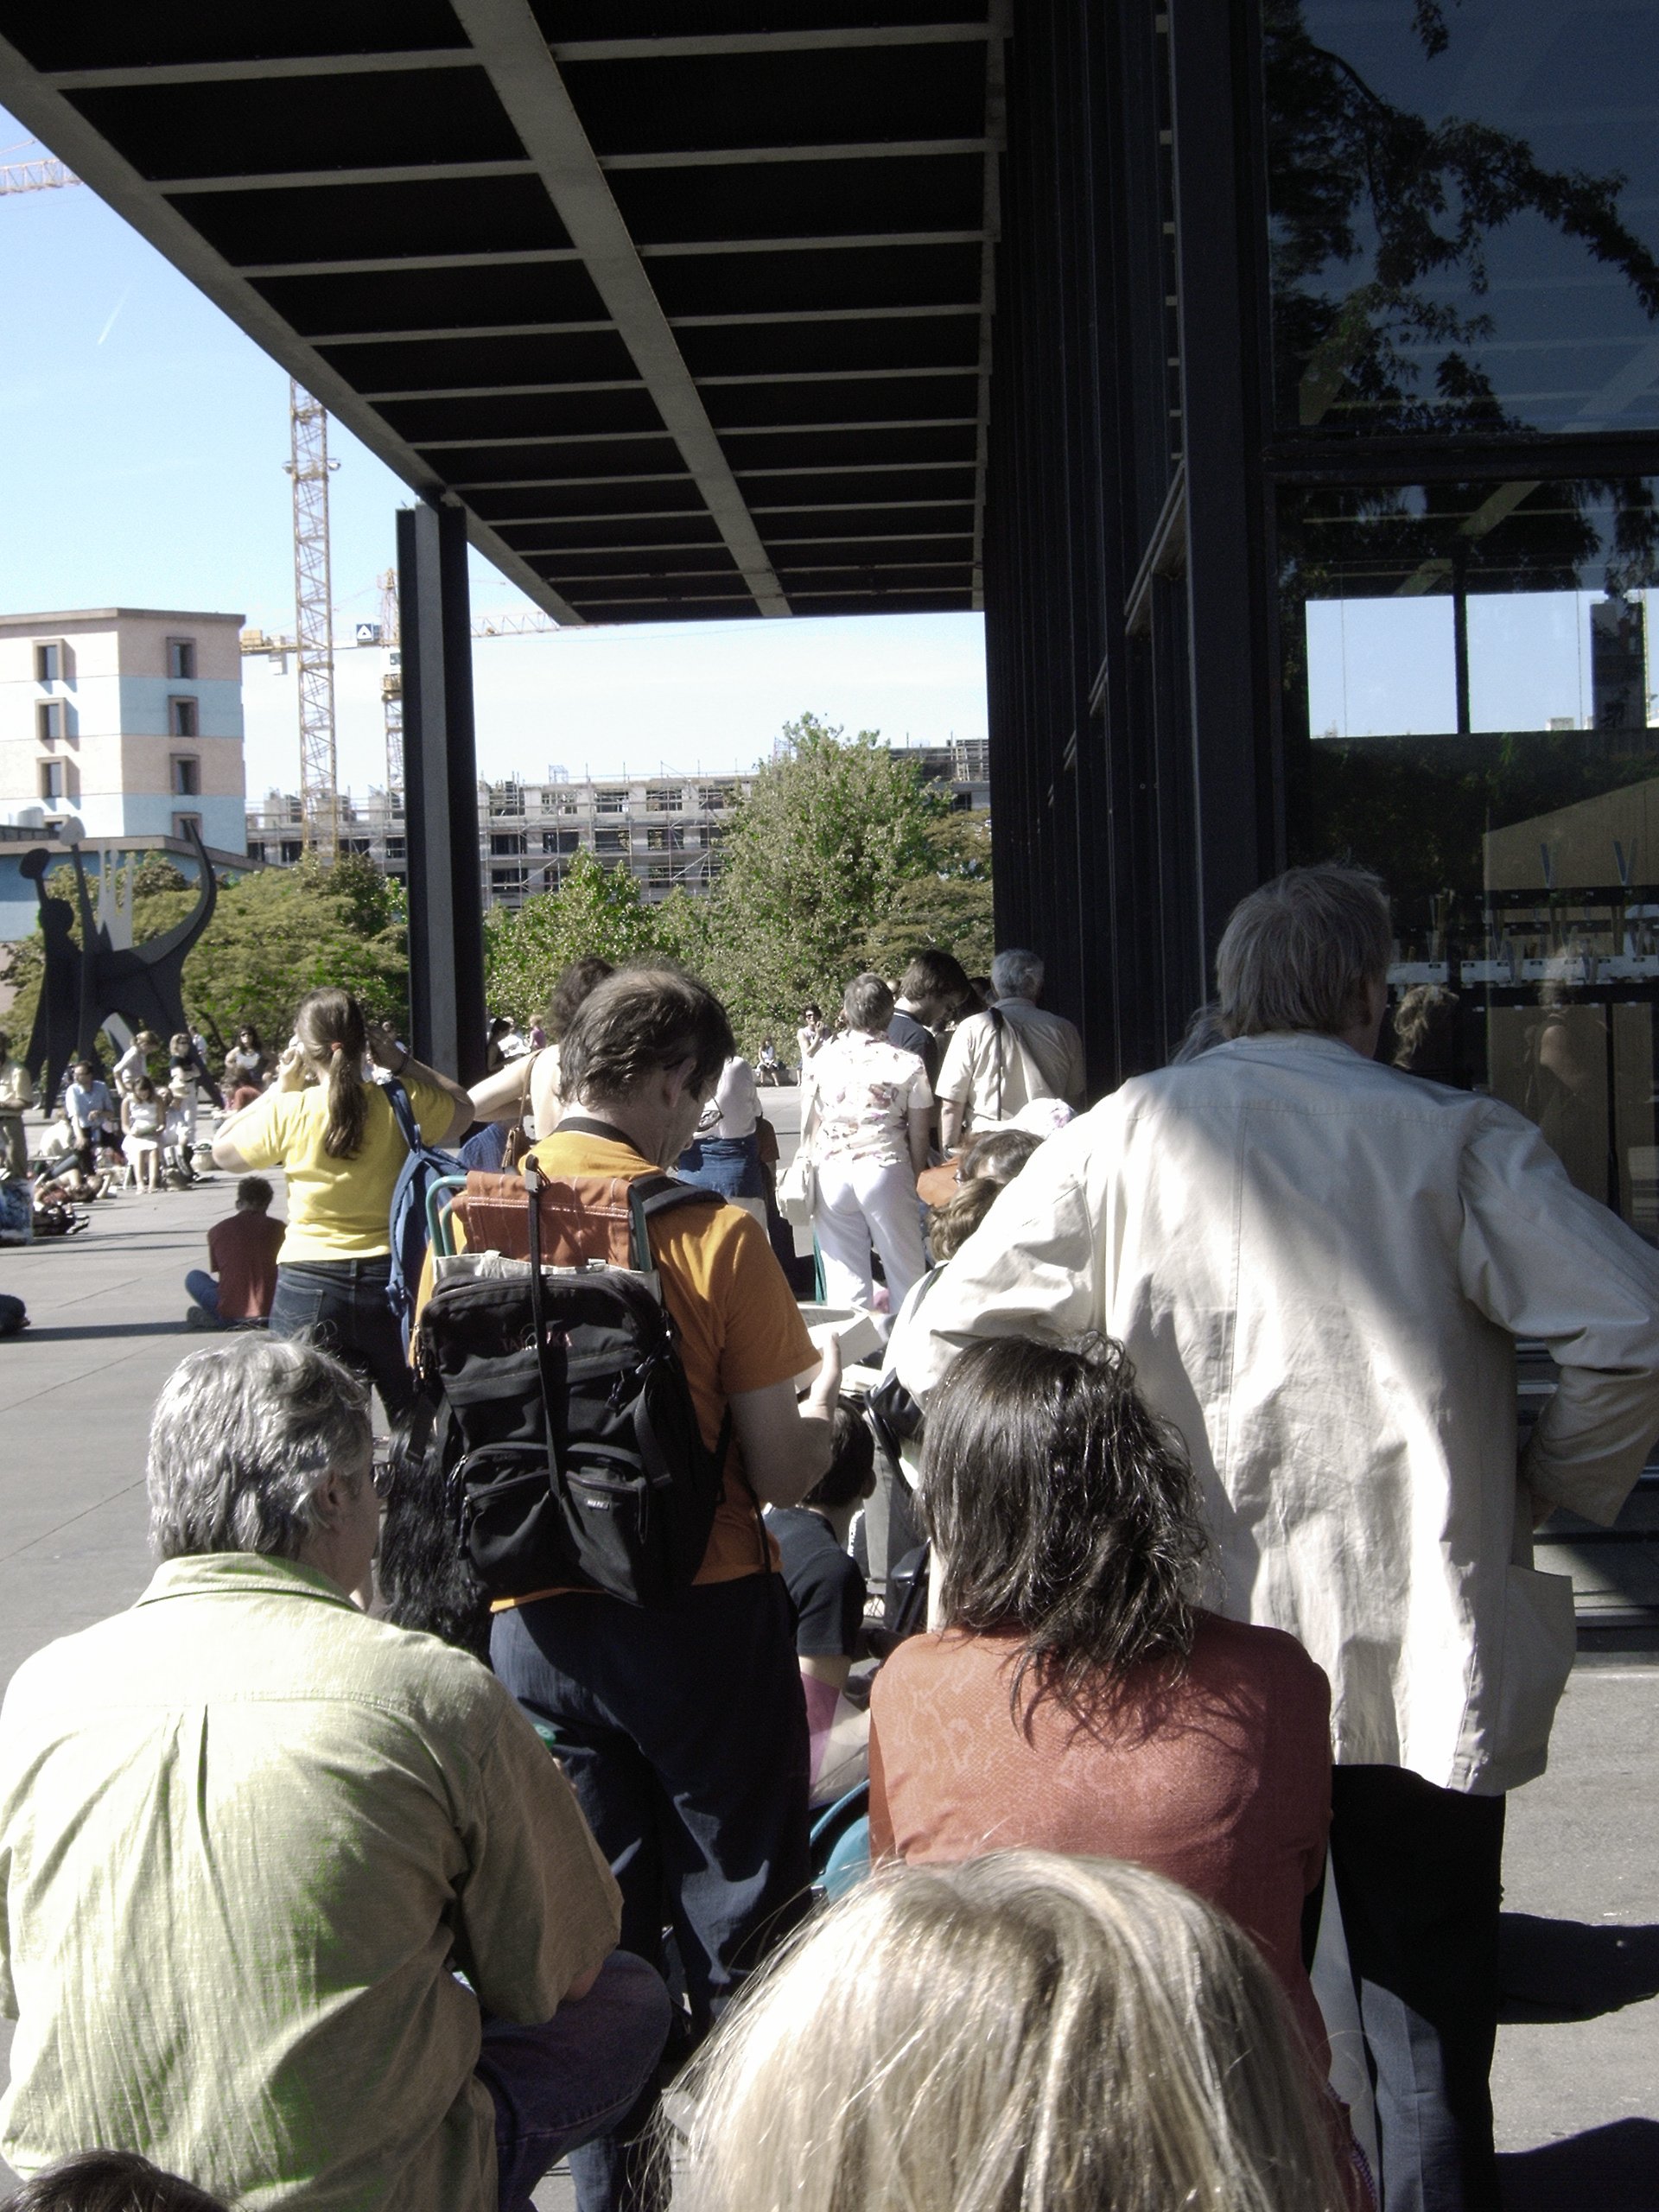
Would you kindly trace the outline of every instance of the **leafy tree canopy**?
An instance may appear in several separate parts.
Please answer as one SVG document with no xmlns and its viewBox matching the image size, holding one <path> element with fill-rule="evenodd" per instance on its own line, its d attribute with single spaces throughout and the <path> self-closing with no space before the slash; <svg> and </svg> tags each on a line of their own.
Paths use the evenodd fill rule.
<svg viewBox="0 0 1659 2212">
<path fill-rule="evenodd" d="M 543 1018 L 559 973 L 576 958 L 594 954 L 618 965 L 670 950 L 658 915 L 644 899 L 636 878 L 625 865 L 605 868 L 585 850 L 573 858 L 560 891 L 531 896 L 516 911 L 493 907 L 486 916 L 486 988 L 489 1007 L 526 1025 Z"/>
</svg>

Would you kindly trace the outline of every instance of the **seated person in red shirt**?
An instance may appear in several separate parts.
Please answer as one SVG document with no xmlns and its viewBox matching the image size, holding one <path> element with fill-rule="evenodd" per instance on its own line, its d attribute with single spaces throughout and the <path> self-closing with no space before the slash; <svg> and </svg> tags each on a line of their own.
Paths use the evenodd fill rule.
<svg viewBox="0 0 1659 2212">
<path fill-rule="evenodd" d="M 810 1740 L 810 1802 L 830 1803 L 866 1779 L 868 1711 L 843 1696 L 857 1649 L 867 1593 L 865 1577 L 848 1549 L 853 1518 L 875 1488 L 873 1434 L 859 1413 L 843 1399 L 836 1404 L 832 1465 L 797 1507 L 769 1508 L 766 1520 L 779 1552 L 780 1571 L 796 1613 L 795 1643 L 805 1698 Z"/>
<path fill-rule="evenodd" d="M 273 1187 L 262 1177 L 248 1176 L 238 1182 L 236 1212 L 210 1228 L 207 1243 L 212 1271 L 191 1270 L 186 1276 L 186 1288 L 194 1303 L 186 1319 L 192 1328 L 215 1328 L 266 1325 L 276 1292 L 277 1260 L 285 1236 L 286 1223 L 270 1217 Z"/>
<path fill-rule="evenodd" d="M 1324 2028 L 1303 1958 L 1302 1909 L 1322 1881 L 1330 1810 L 1329 1689 L 1324 1674 L 1290 1635 L 1199 1611 L 1189 1593 L 1204 1545 L 1196 1484 L 1180 1440 L 1143 1404 L 1122 1348 L 1096 1335 L 1068 1345 L 1013 1338 L 981 1342 L 959 1357 L 929 1402 L 921 1506 L 942 1580 L 943 1628 L 900 1644 L 873 1686 L 870 1766 L 873 1854 L 944 1862 L 1017 1847 L 1125 1859 L 1154 1869 L 1225 1910 L 1253 1936 L 1285 1989 L 1321 2073 L 1328 2059 Z"/>
</svg>

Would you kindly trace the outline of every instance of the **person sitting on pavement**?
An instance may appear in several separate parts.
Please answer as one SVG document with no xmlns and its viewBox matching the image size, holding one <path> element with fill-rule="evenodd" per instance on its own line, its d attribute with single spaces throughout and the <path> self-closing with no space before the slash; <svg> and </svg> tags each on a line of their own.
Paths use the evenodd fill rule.
<svg viewBox="0 0 1659 2212">
<path fill-rule="evenodd" d="M 249 1072 L 241 1064 L 237 1052 L 232 1052 L 226 1055 L 223 1085 L 225 1110 L 229 1114 L 238 1113 L 256 1102 L 263 1094 L 264 1084 Z"/>
<path fill-rule="evenodd" d="M 131 2152 L 99 2150 L 74 2154 L 54 2164 L 4 2199 L 0 2212 L 228 2212 L 223 2203 L 177 2176 L 163 2172 L 148 2160 Z"/>
<path fill-rule="evenodd" d="M 92 1063 L 84 1058 L 75 1063 L 63 1098 L 64 1112 L 70 1127 L 83 1173 L 91 1174 L 94 1168 L 97 1147 L 107 1143 L 119 1148 L 120 1122 L 110 1087 L 97 1073 Z"/>
<path fill-rule="evenodd" d="M 991 973 L 995 1001 L 988 1010 L 958 1024 L 950 1039 L 938 1080 L 942 1145 L 947 1154 L 954 1151 L 967 1130 L 1010 1122 L 1031 1099 L 1052 1096 L 1078 1109 L 1083 1104 L 1085 1075 L 1081 1039 L 1074 1025 L 1039 1007 L 1045 963 L 1032 951 L 1011 949 L 996 954 Z"/>
<path fill-rule="evenodd" d="M 680 1205 L 652 1225 L 651 1249 L 704 1441 L 714 1451 L 729 1414 L 731 1442 L 709 1546 L 691 1587 L 668 1606 L 644 1610 L 601 1592 L 525 1589 L 495 1613 L 491 1656 L 499 1678 L 549 1734 L 623 1890 L 623 1947 L 655 1963 L 671 1923 L 683 1971 L 693 2032 L 702 2033 L 746 1974 L 804 1910 L 808 1895 L 808 1732 L 787 1593 L 756 1502 L 795 1504 L 828 1466 L 841 1363 L 834 1339 L 802 1407 L 794 1378 L 818 1366 L 818 1355 L 760 1224 L 741 1206 Z M 645 1177 L 672 1167 L 734 1049 L 726 1012 L 708 988 L 677 969 L 643 967 L 614 973 L 588 996 L 559 1045 L 569 1106 L 559 1128 L 537 1142 L 532 1157 L 548 1179 Z M 626 2149 L 649 2118 L 649 2104 L 571 2160 L 581 2212 L 638 2203 L 646 2182 Z"/>
<path fill-rule="evenodd" d="M 772 1038 L 764 1038 L 754 1067 L 757 1084 L 776 1087 L 785 1081 L 785 1072 Z"/>
<path fill-rule="evenodd" d="M 28 1175 L 28 1153 L 23 1116 L 36 1103 L 33 1078 L 22 1064 L 13 1057 L 10 1035 L 0 1030 L 0 1173 L 19 1179 Z"/>
<path fill-rule="evenodd" d="M 1147 1412 L 1121 1348 L 1097 1336 L 1068 1346 L 1010 1338 L 965 1352 L 929 1401 L 921 1493 L 941 1628 L 898 1647 L 872 1690 L 871 1816 L 872 1851 L 915 1860 L 959 1859 L 1012 1845 L 1122 1858 L 1153 1867 L 1222 1906 L 1254 1936 L 1279 1978 L 1322 2069 L 1328 2053 L 1300 1943 L 1304 1904 L 1322 1882 L 1330 1813 L 1329 1688 L 1321 1672 L 1292 1636 L 1199 1611 L 1192 1594 L 1205 1544 L 1192 1465 L 1176 1433 Z"/>
<path fill-rule="evenodd" d="M 136 1170 L 141 1187 L 158 1194 L 162 1188 L 162 1151 L 165 1109 L 152 1079 L 142 1071 L 130 1078 L 122 1097 L 120 1109 L 124 1155 Z"/>
<path fill-rule="evenodd" d="M 415 1060 L 385 1026 L 370 1027 L 357 1001 L 343 989 L 323 989 L 309 993 L 296 1012 L 295 1040 L 283 1053 L 276 1084 L 256 1104 L 221 1122 L 212 1151 L 215 1166 L 233 1173 L 282 1166 L 287 1173 L 289 1217 L 269 1326 L 280 1338 L 310 1332 L 373 1381 L 390 1421 L 404 1413 L 413 1397 L 413 1382 L 389 1299 L 391 1201 L 407 1154 L 391 1104 L 379 1084 L 364 1080 L 368 1055 L 403 1083 L 423 1139 L 441 1147 L 458 1138 L 474 1118 L 469 1094 L 452 1079 Z"/>
<path fill-rule="evenodd" d="M 368 1578 L 379 1528 L 366 1389 L 317 1347 L 252 1334 L 192 1353 L 165 1384 L 152 1419 L 147 1467 L 156 1574 L 135 1607 L 38 1651 L 13 1675 L 0 1716 L 0 2007 L 18 2019 L 0 2123 L 0 2153 L 24 2177 L 91 2143 L 138 2152 L 234 2204 L 350 2205 L 362 2212 L 526 2212 L 539 2177 L 571 2143 L 632 2103 L 657 2064 L 670 2019 L 667 1993 L 648 1967 L 616 1952 L 618 1893 L 562 1772 L 501 1686 L 470 1656 L 369 1618 L 350 1599 Z"/>
<path fill-rule="evenodd" d="M 186 1290 L 194 1302 L 187 1315 L 188 1326 L 199 1328 L 263 1325 L 268 1322 L 277 1283 L 277 1262 L 286 1232 L 286 1224 L 269 1213 L 274 1194 L 270 1182 L 250 1175 L 238 1183 L 235 1212 L 213 1225 L 207 1236 L 211 1272 L 193 1269 L 186 1276 Z"/>
<path fill-rule="evenodd" d="M 770 1508 L 766 1522 L 778 1547 L 783 1578 L 796 1614 L 795 1644 L 806 1703 L 810 1743 L 810 1797 L 814 1806 L 833 1802 L 867 1778 L 868 1707 L 845 1699 L 854 1660 L 858 1657 L 867 1592 L 865 1577 L 849 1550 L 852 1521 L 876 1489 L 874 1436 L 857 1408 L 842 1399 L 836 1405 L 834 1420 L 834 1454 L 829 1469 L 797 1506 Z"/>
<path fill-rule="evenodd" d="M 675 2212 L 1338 2212 L 1355 2201 L 1332 2153 L 1333 2133 L 1274 1984 L 1249 1940 L 1218 1911 L 1174 1884 L 1134 1866 L 1021 1849 L 955 1867 L 894 1868 L 857 1888 L 819 1916 L 734 2008 L 678 2087 L 686 2140 L 673 2148 Z"/>
</svg>

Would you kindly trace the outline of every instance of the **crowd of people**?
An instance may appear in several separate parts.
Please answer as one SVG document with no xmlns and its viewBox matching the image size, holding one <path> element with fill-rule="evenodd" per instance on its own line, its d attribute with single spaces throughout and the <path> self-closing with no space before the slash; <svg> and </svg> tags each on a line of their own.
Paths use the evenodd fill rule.
<svg viewBox="0 0 1659 2212">
<path fill-rule="evenodd" d="M 342 990 L 311 993 L 276 1060 L 243 1065 L 211 1147 L 238 1205 L 192 1293 L 210 1325 L 266 1318 L 188 1357 L 154 1410 L 147 1466 L 156 1576 L 137 1606 L 27 1661 L 0 1713 L 0 2006 L 19 2020 L 0 2132 L 28 2212 L 250 2203 L 521 2211 L 543 2171 L 568 2155 L 582 2212 L 651 2207 L 1161 2212 L 1497 2212 L 1490 2089 L 1504 1793 L 1540 1772 L 1573 1649 L 1570 1590 L 1529 1566 L 1532 1525 L 1556 1505 L 1610 1521 L 1659 1433 L 1659 1255 L 1571 1183 L 1535 1128 L 1503 1105 L 1377 1060 L 1392 947 L 1387 899 L 1361 871 L 1297 869 L 1243 901 L 1220 944 L 1215 999 L 1171 1064 L 1086 1106 L 1078 1033 L 1041 1004 L 1041 961 L 1009 948 L 978 984 L 943 950 L 848 982 L 838 1026 L 809 1007 L 798 1036 L 804 1202 L 828 1304 L 870 1316 L 880 1351 L 849 1375 L 833 1328 L 813 1340 L 789 1277 L 758 1078 L 715 995 L 678 969 L 581 962 L 473 1090 L 416 1060 Z M 574 1390 L 581 1357 L 537 1301 L 588 1278 L 582 1208 L 638 1230 L 714 1488 L 684 1581 L 648 1605 L 569 1568 L 524 1567 L 561 1447 L 549 1363 Z M 412 1368 L 388 1300 L 391 1198 L 408 1154 L 397 1103 L 429 1146 L 474 1146 L 463 1225 L 531 1213 L 556 1250 L 470 1248 L 432 1263 Z M 424 1336 L 464 1281 L 502 1318 L 531 1281 L 532 1338 L 503 1318 L 491 1373 L 529 1376 L 550 1424 L 445 1459 L 475 1412 Z M 1340 1918 L 1374 2099 L 1359 2128 L 1330 2088 L 1327 2023 L 1310 1971 L 1323 1917 Z M 866 1777 L 872 1872 L 835 1903 L 817 1898 L 811 1823 Z M 1521 1447 L 1511 1348 L 1521 1334 L 1550 1347 L 1560 1387 Z M 371 1388 L 394 1434 L 376 1448 Z"/>
</svg>

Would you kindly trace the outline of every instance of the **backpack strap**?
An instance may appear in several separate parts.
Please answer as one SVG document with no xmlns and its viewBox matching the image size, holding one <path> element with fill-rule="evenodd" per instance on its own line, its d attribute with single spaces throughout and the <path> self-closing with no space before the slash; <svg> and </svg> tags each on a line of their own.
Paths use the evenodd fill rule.
<svg viewBox="0 0 1659 2212">
<path fill-rule="evenodd" d="M 410 1098 L 401 1081 L 393 1076 L 382 1088 L 388 1098 L 407 1149 L 411 1154 L 421 1150 L 423 1141 Z"/>
<path fill-rule="evenodd" d="M 562 1484 L 562 1471 L 559 1465 L 555 1408 L 561 1397 L 554 1372 L 551 1350 L 548 1339 L 539 1205 L 543 1179 L 533 1154 L 525 1163 L 524 1179 L 528 1196 L 529 1279 L 534 1343 L 543 1403 L 550 1486 L 556 1496 Z"/>
<path fill-rule="evenodd" d="M 649 1224 L 660 1216 L 686 1204 L 723 1205 L 725 1201 L 720 1193 L 683 1182 L 664 1173 L 633 1179 L 629 1186 L 632 1265 L 642 1271 L 649 1271 L 653 1264 L 648 1234 Z"/>
</svg>

